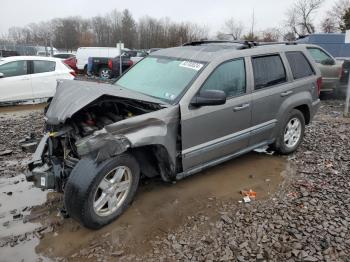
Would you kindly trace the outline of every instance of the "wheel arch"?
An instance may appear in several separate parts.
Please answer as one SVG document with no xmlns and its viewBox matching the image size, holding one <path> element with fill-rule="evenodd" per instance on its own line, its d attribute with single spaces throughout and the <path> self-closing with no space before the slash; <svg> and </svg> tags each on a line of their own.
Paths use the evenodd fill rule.
<svg viewBox="0 0 350 262">
<path fill-rule="evenodd" d="M 154 177 L 160 175 L 164 181 L 170 181 L 175 179 L 176 173 L 176 167 L 173 166 L 169 153 L 164 145 L 156 144 L 148 145 L 137 147 L 127 149 L 127 153 L 133 155 L 138 162 L 141 168 L 141 173 L 147 177 Z"/>
</svg>

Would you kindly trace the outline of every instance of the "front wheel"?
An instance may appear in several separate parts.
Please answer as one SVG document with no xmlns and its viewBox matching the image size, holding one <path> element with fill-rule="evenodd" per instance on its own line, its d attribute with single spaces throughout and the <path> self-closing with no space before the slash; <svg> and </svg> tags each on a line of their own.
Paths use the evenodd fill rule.
<svg viewBox="0 0 350 262">
<path fill-rule="evenodd" d="M 305 129 L 305 119 L 303 113 L 296 109 L 293 109 L 288 115 L 282 126 L 280 130 L 277 138 L 272 147 L 276 151 L 281 154 L 288 154 L 292 153 L 297 149 L 301 142 L 303 138 Z"/>
<path fill-rule="evenodd" d="M 79 221 L 85 226 L 92 229 L 97 229 L 113 221 L 124 212 L 131 203 L 136 193 L 139 181 L 140 173 L 139 166 L 134 157 L 128 154 L 122 154 L 98 164 L 92 159 L 88 158 L 80 160 L 72 172 L 66 184 L 64 198 L 66 208 L 69 215 Z"/>
</svg>

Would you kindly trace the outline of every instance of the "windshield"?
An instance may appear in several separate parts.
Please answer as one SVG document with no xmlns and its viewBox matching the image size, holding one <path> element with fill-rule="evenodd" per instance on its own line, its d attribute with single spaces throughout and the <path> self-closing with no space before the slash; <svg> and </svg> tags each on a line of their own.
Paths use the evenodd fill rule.
<svg viewBox="0 0 350 262">
<path fill-rule="evenodd" d="M 204 64 L 202 63 L 190 61 L 185 61 L 174 58 L 147 57 L 139 62 L 124 75 L 115 83 L 124 88 L 142 93 L 172 103 L 177 98 L 178 98 L 188 85 L 197 75 Z"/>
</svg>

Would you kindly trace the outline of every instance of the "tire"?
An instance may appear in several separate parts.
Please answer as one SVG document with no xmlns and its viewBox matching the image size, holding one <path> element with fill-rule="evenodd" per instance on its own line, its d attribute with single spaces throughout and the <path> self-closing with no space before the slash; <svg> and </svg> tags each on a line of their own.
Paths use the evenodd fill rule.
<svg viewBox="0 0 350 262">
<path fill-rule="evenodd" d="M 71 217 L 77 220 L 86 227 L 92 229 L 98 229 L 112 222 L 124 212 L 132 202 L 137 191 L 140 175 L 140 171 L 139 166 L 134 157 L 128 154 L 122 154 L 105 161 L 97 165 L 94 160 L 90 158 L 85 158 L 79 161 L 71 173 L 66 184 L 64 195 L 64 201 L 66 210 Z M 126 169 L 123 176 L 125 175 L 125 180 L 120 182 L 112 183 L 110 179 L 117 177 L 121 169 Z M 118 193 L 115 192 L 123 187 L 128 187 L 127 191 Z M 129 183 L 126 183 L 127 172 L 129 174 Z M 104 190 L 101 189 L 102 184 L 104 188 L 108 185 L 108 189 Z M 106 199 L 110 199 L 103 205 L 98 203 L 103 203 Z M 120 188 L 116 184 L 120 185 L 125 182 Z M 111 200 L 113 196 L 115 197 L 113 201 Z M 109 183 L 104 182 L 108 179 Z"/>
<path fill-rule="evenodd" d="M 112 74 L 112 72 L 109 68 L 105 67 L 104 67 L 100 69 L 99 72 L 99 77 L 103 79 L 110 79 Z"/>
<path fill-rule="evenodd" d="M 271 148 L 277 152 L 277 153 L 285 155 L 293 153 L 299 146 L 303 139 L 305 130 L 305 120 L 304 116 L 301 111 L 297 110 L 298 109 L 293 109 L 287 116 L 281 127 L 281 128 L 278 133 L 278 137 L 277 137 L 275 142 L 271 145 Z M 284 140 L 288 137 L 287 132 L 288 132 L 287 128 L 291 130 L 287 124 L 291 124 L 296 123 L 299 121 L 300 128 L 299 132 L 294 129 L 295 131 L 295 136 L 291 136 L 293 137 L 287 141 Z M 299 134 L 298 139 L 296 139 L 297 135 L 298 134 Z M 293 132 L 290 132 L 290 134 L 294 134 Z"/>
</svg>

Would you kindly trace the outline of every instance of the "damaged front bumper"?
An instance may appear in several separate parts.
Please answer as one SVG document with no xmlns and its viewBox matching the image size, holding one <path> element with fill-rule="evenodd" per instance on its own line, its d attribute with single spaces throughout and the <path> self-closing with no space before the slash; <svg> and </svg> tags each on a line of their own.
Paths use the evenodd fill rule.
<svg viewBox="0 0 350 262">
<path fill-rule="evenodd" d="M 124 137 L 120 135 L 116 136 L 112 136 L 108 133 L 104 132 L 98 132 L 94 135 L 80 139 L 75 144 L 76 151 L 79 156 L 79 159 L 75 158 L 76 159 L 69 158 L 65 152 L 70 149 L 64 149 L 62 155 L 57 155 L 54 144 L 59 140 L 64 140 L 64 136 L 69 136 L 71 129 L 67 128 L 60 131 L 47 133 L 42 138 L 36 149 L 28 166 L 29 171 L 26 174 L 26 181 L 33 182 L 35 186 L 44 189 L 53 189 L 62 193 L 63 191 L 65 183 L 72 170 L 81 157 L 92 156 L 98 164 L 103 161 L 114 155 L 120 154 L 126 151 L 130 146 L 129 141 Z"/>
</svg>

